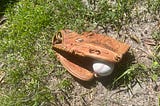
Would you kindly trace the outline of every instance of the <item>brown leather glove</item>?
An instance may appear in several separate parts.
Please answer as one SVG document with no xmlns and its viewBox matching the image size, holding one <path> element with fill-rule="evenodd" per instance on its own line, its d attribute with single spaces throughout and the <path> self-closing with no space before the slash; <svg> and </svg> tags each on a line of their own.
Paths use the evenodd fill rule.
<svg viewBox="0 0 160 106">
<path fill-rule="evenodd" d="M 74 76 L 82 80 L 87 81 L 92 79 L 93 77 L 94 79 L 94 72 L 92 66 L 95 60 L 101 61 L 104 62 L 106 61 L 114 63 L 119 62 L 122 58 L 123 54 L 127 52 L 129 48 L 129 45 L 120 42 L 108 36 L 105 36 L 101 34 L 97 34 L 93 32 L 85 32 L 81 34 L 79 34 L 70 30 L 60 30 L 53 38 L 53 42 L 52 40 L 53 46 L 53 50 L 56 51 L 57 56 L 62 65 Z"/>
</svg>

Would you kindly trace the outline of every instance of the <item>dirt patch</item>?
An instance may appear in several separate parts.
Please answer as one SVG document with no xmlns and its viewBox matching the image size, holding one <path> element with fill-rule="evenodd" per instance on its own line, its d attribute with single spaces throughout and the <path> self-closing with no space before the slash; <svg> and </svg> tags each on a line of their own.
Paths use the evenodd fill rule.
<svg viewBox="0 0 160 106">
<path fill-rule="evenodd" d="M 160 82 L 160 79 L 156 82 L 151 81 L 153 80 L 147 79 L 139 84 L 140 83 L 134 83 L 130 90 L 128 87 L 121 86 L 117 86 L 114 90 L 111 86 L 113 82 L 114 76 L 112 76 L 113 74 L 111 76 L 100 79 L 96 79 L 91 82 L 84 82 L 80 81 L 75 78 L 74 78 L 69 74 L 63 76 L 63 78 L 71 79 L 72 81 L 72 88 L 68 91 L 63 91 L 63 93 L 66 92 L 65 100 L 60 101 L 58 105 L 67 106 L 120 106 L 158 106 L 159 104 L 159 91 L 155 90 L 157 86 Z M 153 52 L 153 49 L 156 44 L 156 43 L 152 37 L 153 32 L 157 31 L 159 30 L 160 16 L 154 16 L 150 14 L 147 14 L 147 16 L 143 14 L 145 9 L 143 8 L 142 7 L 140 13 L 143 15 L 140 15 L 141 21 L 137 21 L 137 18 L 133 19 L 132 23 L 122 26 L 122 28 L 119 33 L 108 27 L 107 28 L 109 29 L 105 29 L 99 26 L 95 30 L 99 33 L 101 33 L 109 35 L 121 41 L 125 42 L 131 46 L 131 48 L 129 52 L 133 54 L 135 59 L 131 62 L 136 62 L 145 64 L 148 68 L 150 66 L 152 61 L 150 58 Z M 124 57 L 126 58 L 130 58 L 130 56 L 128 57 Z M 113 72 L 117 74 L 117 71 Z M 57 79 L 60 80 L 62 79 Z"/>
</svg>

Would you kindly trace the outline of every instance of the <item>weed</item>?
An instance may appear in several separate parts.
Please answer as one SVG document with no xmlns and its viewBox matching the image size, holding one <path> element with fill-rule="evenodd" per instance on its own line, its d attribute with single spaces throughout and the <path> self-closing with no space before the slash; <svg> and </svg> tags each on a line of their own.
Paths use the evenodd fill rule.
<svg viewBox="0 0 160 106">
<path fill-rule="evenodd" d="M 52 11 L 53 13 L 52 17 L 54 17 L 51 21 L 52 24 L 53 22 L 52 28 L 60 30 L 61 29 L 70 29 L 78 31 L 82 31 L 86 29 L 84 29 L 86 24 L 87 24 L 86 18 L 87 10 L 81 2 L 80 0 L 75 0 L 74 2 L 71 0 L 54 0 L 52 4 L 53 5 L 52 7 L 54 11 Z"/>
<path fill-rule="evenodd" d="M 152 61 L 153 59 L 152 64 L 150 70 L 151 74 L 152 72 L 151 77 L 153 81 L 157 81 L 157 80 L 160 75 L 159 72 L 160 74 L 159 70 L 160 72 L 160 63 L 159 65 L 160 61 L 160 47 L 159 43 L 160 39 L 160 31 L 157 31 L 153 32 L 152 36 L 153 38 L 156 42 L 156 44 L 154 48 L 153 58 Z"/>
<path fill-rule="evenodd" d="M 160 0 L 147 0 L 147 7 L 148 11 L 156 14 L 159 14 L 160 10 Z"/>
<path fill-rule="evenodd" d="M 105 27 L 106 27 L 107 24 L 111 24 L 112 26 L 117 28 L 118 32 L 119 31 L 124 23 L 127 24 L 129 21 L 130 23 L 131 13 L 131 12 L 134 6 L 137 1 L 138 0 L 117 0 L 115 4 L 111 4 L 106 0 L 99 2 L 97 12 L 95 19 L 98 24 L 99 25 Z"/>
<path fill-rule="evenodd" d="M 155 31 L 152 35 L 153 39 L 157 40 L 155 41 L 160 41 L 160 31 Z"/>
<path fill-rule="evenodd" d="M 63 90 L 68 90 L 72 88 L 72 83 L 69 81 L 71 80 L 65 79 L 63 80 L 59 83 L 58 87 Z"/>
<path fill-rule="evenodd" d="M 156 41 L 156 44 L 154 48 L 152 58 L 151 57 L 152 61 L 152 62 L 150 66 L 148 68 L 146 65 L 138 63 L 134 64 L 130 64 L 124 73 L 122 73 L 119 77 L 114 80 L 113 85 L 117 84 L 118 82 L 123 84 L 129 87 L 130 86 L 132 86 L 133 82 L 140 83 L 139 81 L 143 81 L 145 79 L 150 79 L 155 82 L 157 81 L 160 75 L 159 73 L 160 69 L 160 57 L 159 50 L 160 52 L 159 39 L 159 31 L 154 31 L 156 32 L 153 32 L 152 36 L 155 41 Z"/>
<path fill-rule="evenodd" d="M 158 105 L 160 105 L 160 95 L 158 95 Z"/>
<path fill-rule="evenodd" d="M 117 84 L 117 82 L 119 82 L 124 81 L 122 82 L 123 84 L 128 86 L 128 84 L 134 84 L 130 82 L 134 82 L 139 80 L 142 79 L 138 77 L 145 77 L 146 73 L 147 73 L 147 69 L 145 65 L 141 64 L 134 64 L 128 67 L 128 68 L 124 73 L 114 80 L 113 85 Z M 119 81 L 120 80 L 122 81 Z"/>
<path fill-rule="evenodd" d="M 153 81 L 157 81 L 159 76 L 160 76 L 159 72 L 160 68 L 160 64 L 156 61 L 153 61 L 153 62 L 150 69 L 151 77 L 151 78 Z"/>
</svg>

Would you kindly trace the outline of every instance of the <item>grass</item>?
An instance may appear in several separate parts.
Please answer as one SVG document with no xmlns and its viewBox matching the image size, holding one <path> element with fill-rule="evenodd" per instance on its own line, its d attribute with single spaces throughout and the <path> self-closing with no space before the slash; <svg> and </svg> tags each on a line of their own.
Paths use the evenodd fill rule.
<svg viewBox="0 0 160 106">
<path fill-rule="evenodd" d="M 129 90 L 131 87 L 132 86 L 134 86 L 135 82 L 138 82 L 139 84 L 145 80 L 149 78 L 153 81 L 156 82 L 157 82 L 160 75 L 159 73 L 160 69 L 160 51 L 159 40 L 160 34 L 159 32 L 160 30 L 156 30 L 158 31 L 154 31 L 152 34 L 153 39 L 156 41 L 153 51 L 150 55 L 150 57 L 152 61 L 151 65 L 150 66 L 144 65 L 146 64 L 135 62 L 137 63 L 130 63 L 126 65 L 128 67 L 123 67 L 124 65 L 123 63 L 122 66 L 119 66 L 120 70 L 126 70 L 121 75 L 116 78 L 115 79 L 113 83 L 114 87 L 116 85 L 120 85 L 117 83 L 121 83 L 124 86 L 128 86 Z"/>
<path fill-rule="evenodd" d="M 1 5 L 4 4 L 8 4 L 1 8 L 1 15 L 7 16 L 7 22 L 0 27 L 0 65 L 2 64 L 0 71 L 5 72 L 5 77 L 3 81 L 0 85 L 1 86 L 0 91 L 1 96 L 0 99 L 1 106 L 28 106 L 51 105 L 56 105 L 57 98 L 52 94 L 54 93 L 49 87 L 47 80 L 48 77 L 53 70 L 57 66 L 54 54 L 51 48 L 51 40 L 54 33 L 61 29 L 71 29 L 80 32 L 88 30 L 92 30 L 96 27 L 94 24 L 101 26 L 105 29 L 110 25 L 118 31 L 119 31 L 123 25 L 131 22 L 132 17 L 131 12 L 135 6 L 138 0 L 117 0 L 117 4 L 111 4 L 106 0 L 96 2 L 97 7 L 91 9 L 86 7 L 82 4 L 80 0 L 21 0 L 17 1 L 9 0 L 3 0 Z M 135 77 L 140 75 L 137 72 L 140 70 L 146 70 L 145 66 L 138 64 L 136 64 L 129 67 L 116 81 L 117 82 L 121 79 L 127 81 L 127 84 L 132 82 Z M 60 77 L 66 72 L 63 70 L 61 71 L 57 71 L 55 75 L 58 78 L 63 79 L 54 87 L 58 86 L 57 90 L 58 89 L 63 92 L 60 99 L 65 99 L 65 94 L 68 93 L 67 91 L 72 88 L 72 83 L 69 79 Z M 153 60 L 153 64 L 149 70 L 153 73 L 151 77 L 155 81 L 159 75 L 157 71 L 159 68 L 159 57 L 156 56 Z M 153 0 L 147 0 L 148 11 L 154 12 L 158 14 L 160 2 Z M 155 33 L 153 37 L 157 40 L 159 36 L 159 33 Z M 157 53 L 159 50 L 158 44 L 155 49 Z M 90 26 L 94 26 L 91 29 Z"/>
<path fill-rule="evenodd" d="M 160 12 L 160 0 L 147 0 L 147 5 L 148 11 L 152 13 L 157 14 Z"/>
<path fill-rule="evenodd" d="M 136 6 L 137 0 L 117 0 L 117 3 L 115 4 L 109 4 L 107 0 L 103 0 L 105 1 L 99 2 L 98 7 L 100 8 L 98 8 L 95 20 L 98 24 L 99 25 L 104 27 L 105 28 L 107 24 L 110 24 L 111 26 L 116 28 L 118 32 L 121 29 L 122 25 L 129 23 L 131 18 L 131 12 L 130 12 L 133 8 L 135 4 Z"/>
<path fill-rule="evenodd" d="M 154 49 L 153 56 L 153 60 L 152 58 L 153 61 L 150 69 L 152 73 L 151 75 L 153 76 L 151 78 L 155 81 L 159 80 L 158 79 L 158 76 L 160 76 L 159 72 L 160 74 L 159 70 L 160 72 L 160 63 L 159 65 L 160 61 L 160 47 L 159 43 L 160 39 L 160 30 L 158 30 L 154 32 L 153 32 L 152 36 L 154 40 L 155 38 L 156 44 L 156 45 Z"/>
<path fill-rule="evenodd" d="M 1 39 L 0 41 L 1 45 L 0 49 L 1 55 L 1 62 L 5 65 L 1 68 L 6 72 L 5 86 L 3 87 L 7 90 L 2 90 L 4 98 L 1 98 L 2 102 L 3 101 L 1 105 L 5 105 L 7 106 L 12 104 L 13 105 L 21 106 L 22 104 L 27 105 L 34 105 L 36 106 L 47 102 L 52 98 L 53 98 L 43 81 L 48 72 L 47 71 L 52 69 L 54 67 L 48 62 L 52 60 L 50 59 L 49 61 L 49 58 L 54 58 L 50 49 L 50 42 L 48 42 L 50 38 L 52 37 L 47 34 L 43 34 L 48 32 L 42 32 L 44 31 L 46 26 L 50 23 L 50 18 L 49 13 L 47 9 L 47 5 L 42 4 L 36 5 L 32 2 L 28 1 L 21 1 L 16 4 L 13 8 L 8 8 L 6 11 L 6 16 L 8 20 L 6 24 L 6 28 L 1 29 Z M 48 59 L 45 59 L 45 57 L 48 57 Z M 46 64 L 49 67 L 45 67 Z M 8 87 L 9 85 L 9 89 L 7 89 Z"/>
</svg>

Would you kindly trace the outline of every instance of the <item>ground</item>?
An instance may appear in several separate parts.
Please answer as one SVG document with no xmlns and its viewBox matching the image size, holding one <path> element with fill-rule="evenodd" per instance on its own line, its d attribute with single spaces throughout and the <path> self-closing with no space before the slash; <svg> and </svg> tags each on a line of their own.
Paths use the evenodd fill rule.
<svg viewBox="0 0 160 106">
<path fill-rule="evenodd" d="M 92 82 L 86 83 L 72 79 L 73 88 L 71 88 L 71 92 L 67 95 L 66 96 L 66 101 L 63 101 L 59 104 L 71 106 L 77 105 L 80 106 L 158 106 L 159 104 L 159 90 L 156 90 L 156 87 L 160 84 L 159 79 L 155 82 L 150 79 L 146 79 L 142 82 L 138 83 L 136 82 L 132 82 L 134 83 L 130 90 L 128 87 L 123 86 L 119 86 L 115 88 L 110 88 L 111 86 L 110 77 L 105 77 L 107 78 L 97 79 Z M 159 29 L 157 29 L 158 27 L 159 21 L 153 20 L 151 19 L 153 18 L 149 18 L 149 21 L 145 22 L 141 22 L 137 24 L 136 22 L 129 25 L 122 27 L 125 28 L 120 31 L 120 35 L 125 36 L 126 36 L 125 42 L 130 45 L 131 45 L 130 51 L 128 52 L 133 52 L 135 60 L 133 61 L 138 61 L 138 63 L 142 63 L 147 65 L 145 66 L 150 66 L 151 64 L 151 59 L 149 59 L 149 56 L 153 54 L 151 54 L 153 50 L 152 48 L 156 45 L 154 40 L 151 35 L 151 34 Z M 113 36 L 113 37 L 117 38 L 118 36 L 119 40 L 123 39 L 124 38 L 120 37 L 119 36 L 115 31 L 108 30 L 110 31 L 106 33 Z M 51 82 L 56 82 L 53 80 L 56 80 L 53 76 Z M 100 29 L 95 29 L 99 31 L 105 31 L 99 28 Z M 113 72 L 115 73 L 120 70 L 117 69 Z M 123 58 L 129 58 L 127 56 Z M 68 75 L 64 75 L 67 76 L 68 78 Z M 103 33 L 105 32 L 100 32 Z M 140 71 L 142 70 L 137 70 Z M 54 77 L 54 72 L 53 75 Z"/>
<path fill-rule="evenodd" d="M 1 95 L 0 102 L 4 106 L 23 106 L 21 105 L 34 106 L 159 106 L 160 98 L 160 79 L 159 75 L 160 67 L 160 51 L 160 0 L 150 0 L 144 1 L 132 0 L 128 1 L 124 0 L 106 0 L 102 1 L 94 0 L 85 0 L 72 2 L 69 0 L 46 0 L 48 1 L 42 0 L 33 1 L 27 0 L 9 0 L 7 1 L 3 1 L 3 5 L 0 9 L 0 37 L 3 39 L 0 39 L 0 97 Z M 100 78 L 96 78 L 91 81 L 87 82 L 82 81 L 74 77 L 67 72 L 56 58 L 54 52 L 51 48 L 52 37 L 58 30 L 68 28 L 79 32 L 80 33 L 84 31 L 92 31 L 109 36 L 126 43 L 130 45 L 130 49 L 127 54 L 125 54 L 121 62 L 116 64 L 114 72 L 109 76 Z"/>
</svg>

